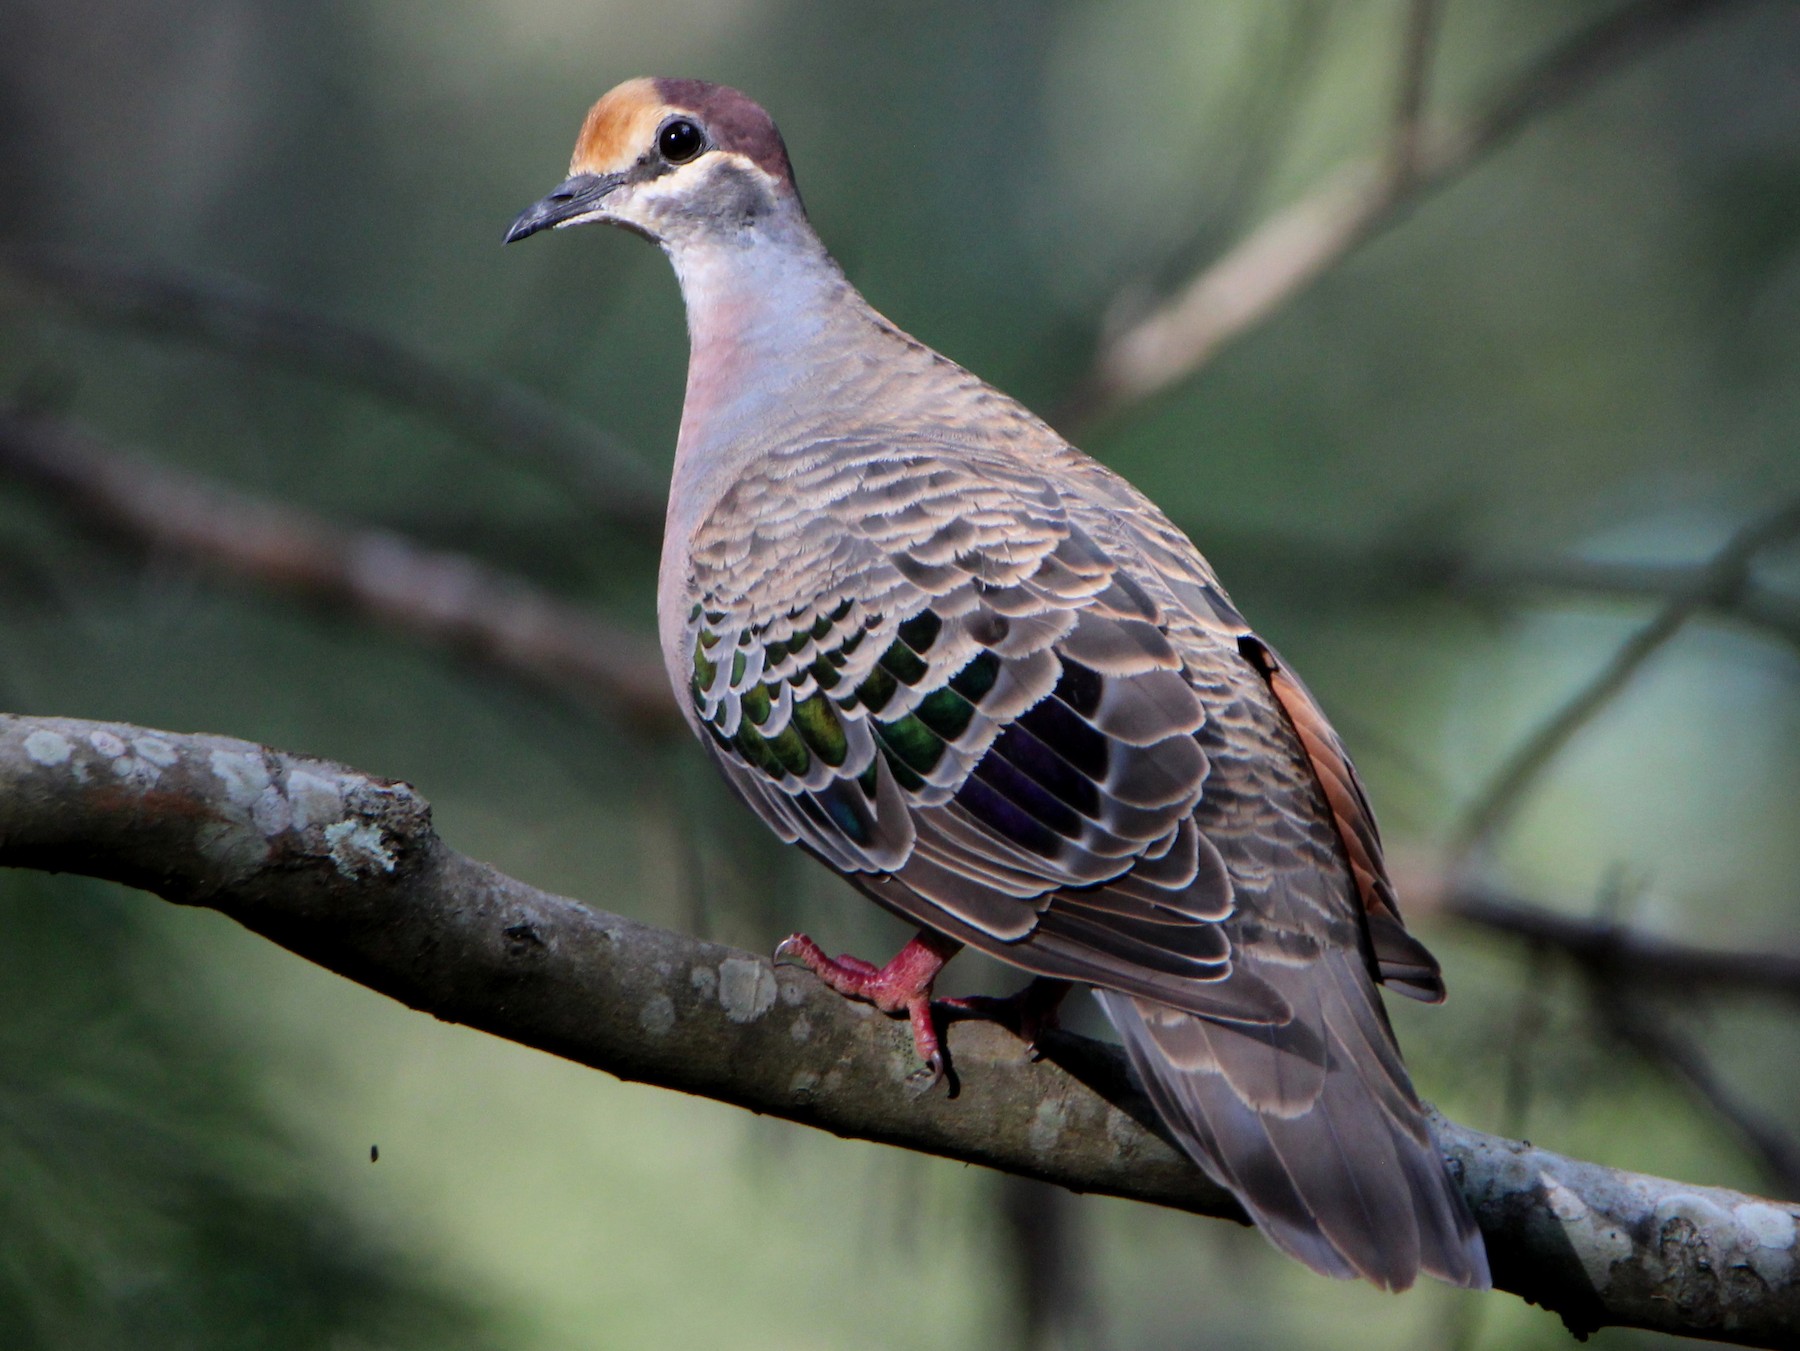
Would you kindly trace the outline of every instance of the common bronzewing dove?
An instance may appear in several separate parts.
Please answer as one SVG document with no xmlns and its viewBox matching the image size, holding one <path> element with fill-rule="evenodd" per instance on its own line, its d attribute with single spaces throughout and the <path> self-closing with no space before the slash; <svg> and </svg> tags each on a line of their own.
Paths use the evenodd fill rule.
<svg viewBox="0 0 1800 1351">
<path fill-rule="evenodd" d="M 942 963 L 965 943 L 1048 980 L 1093 986 L 1166 1128 L 1205 1172 L 1232 1191 L 1274 1244 L 1321 1272 L 1404 1289 L 1421 1270 L 1464 1287 L 1489 1283 L 1483 1240 L 1432 1139 L 1375 986 L 1429 1000 L 1443 997 L 1436 961 L 1402 926 L 1371 809 L 1340 740 L 1305 687 L 1238 613 L 1196 547 L 1147 498 L 1015 402 L 893 325 L 852 288 L 807 221 L 781 137 L 765 111 L 738 91 L 697 81 L 641 78 L 614 88 L 587 115 L 566 181 L 516 220 L 507 238 L 597 220 L 655 240 L 673 261 L 687 309 L 692 352 L 668 509 L 658 597 L 663 653 L 684 714 L 722 774 L 769 826 L 923 931 L 887 969 L 825 955 L 799 936 L 782 946 L 840 990 L 910 1014 L 921 1055 L 941 1066 L 929 989 Z"/>
</svg>

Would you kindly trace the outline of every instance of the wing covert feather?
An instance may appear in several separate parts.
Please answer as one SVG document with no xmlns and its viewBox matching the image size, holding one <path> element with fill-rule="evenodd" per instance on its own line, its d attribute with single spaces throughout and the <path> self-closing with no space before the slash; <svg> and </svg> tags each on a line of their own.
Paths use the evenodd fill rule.
<svg viewBox="0 0 1800 1351">
<path fill-rule="evenodd" d="M 693 539 L 695 582 L 686 638 L 694 712 L 726 777 L 780 835 L 809 849 L 883 906 L 1037 974 L 1096 985 L 1148 1093 L 1184 1149 L 1239 1196 L 1274 1242 L 1319 1270 L 1401 1289 L 1422 1268 L 1460 1285 L 1488 1280 L 1481 1240 L 1437 1157 L 1374 987 L 1381 980 L 1416 998 L 1442 998 L 1436 962 L 1402 927 L 1372 813 L 1344 748 L 1310 694 L 1248 628 L 1192 545 L 1132 488 L 1080 457 L 1056 463 L 1056 481 L 1012 452 L 844 439 L 746 474 Z"/>
</svg>

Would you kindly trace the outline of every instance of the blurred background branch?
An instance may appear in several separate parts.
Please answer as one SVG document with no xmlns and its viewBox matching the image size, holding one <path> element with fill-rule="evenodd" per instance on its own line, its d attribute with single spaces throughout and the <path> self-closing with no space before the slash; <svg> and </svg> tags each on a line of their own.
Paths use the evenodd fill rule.
<svg viewBox="0 0 1800 1351">
<path fill-rule="evenodd" d="M 521 458 L 578 496 L 589 513 L 655 536 L 660 526 L 664 492 L 642 460 L 613 436 L 527 388 L 489 374 L 455 368 L 372 331 L 288 304 L 245 284 L 107 263 L 66 251 L 49 252 L 16 248 L 0 251 L 0 281 L 13 289 L 15 306 L 29 298 L 71 308 L 92 322 L 125 327 L 144 334 L 204 344 L 234 357 L 269 360 L 409 408 L 478 440 L 502 458 Z"/>
<path fill-rule="evenodd" d="M 1564 104 L 1624 64 L 1685 33 L 1695 21 L 1730 9 L 1739 0 L 1634 0 L 1553 47 L 1464 121 L 1433 127 L 1424 115 L 1437 6 L 1421 1 L 1408 7 L 1400 64 L 1398 114 L 1386 154 L 1338 171 L 1331 179 L 1273 216 L 1151 312 L 1103 341 L 1090 373 L 1064 410 L 1060 421 L 1077 426 L 1110 417 L 1197 373 L 1220 349 L 1259 326 L 1368 238 L 1394 224 L 1425 195 L 1447 186 L 1501 146 L 1532 120 Z"/>
<path fill-rule="evenodd" d="M 1690 570 L 1659 613 L 1620 646 L 1607 663 L 1579 690 L 1520 742 L 1466 809 L 1451 847 L 1459 867 L 1467 866 L 1507 822 L 1526 795 L 1577 733 L 1623 692 L 1648 661 L 1685 627 L 1692 617 L 1705 608 L 1736 612 L 1751 578 L 1751 569 L 1760 552 L 1800 536 L 1800 501 L 1792 502 L 1738 531 L 1705 566 Z"/>
<path fill-rule="evenodd" d="M 1462 883 L 1427 907 L 1473 925 L 1520 939 L 1536 951 L 1552 950 L 1571 960 L 1594 980 L 1618 988 L 1679 991 L 1683 995 L 1762 996 L 1800 1002 L 1800 951 L 1735 952 L 1678 943 L 1610 919 L 1581 919 L 1475 883 Z"/>
<path fill-rule="evenodd" d="M 1800 1198 L 1800 1146 L 1792 1135 L 1737 1092 L 1721 1075 L 1698 1043 L 1677 1028 L 1668 1016 L 1614 984 L 1596 987 L 1595 997 L 1606 1026 L 1624 1044 L 1633 1048 L 1650 1062 L 1669 1071 L 1711 1111 L 1728 1124 L 1759 1159 L 1775 1195 Z"/>
<path fill-rule="evenodd" d="M 1389 150 L 1390 158 L 1388 173 L 1397 182 L 1407 182 L 1418 173 L 1422 139 L 1426 130 L 1426 110 L 1434 48 L 1441 16 L 1441 0 L 1410 0 L 1406 12 L 1394 121 Z"/>
<path fill-rule="evenodd" d="M 1771 588 L 1746 573 L 1732 586 L 1708 587 L 1712 565 L 1625 563 L 1567 558 L 1496 563 L 1474 562 L 1448 565 L 1447 588 L 1457 594 L 1480 598 L 1519 598 L 1522 593 L 1547 592 L 1633 600 L 1658 600 L 1673 606 L 1695 602 L 1702 609 L 1765 632 L 1800 649 L 1800 596 Z"/>
<path fill-rule="evenodd" d="M 271 502 L 108 447 L 66 423 L 0 411 L 0 472 L 39 491 L 93 532 L 148 553 L 178 555 L 230 582 L 252 581 L 276 593 L 334 607 L 381 631 L 394 631 L 487 665 L 584 708 L 601 710 L 643 733 L 667 734 L 679 723 L 660 656 L 642 640 L 467 556 L 422 547 L 391 531 L 347 528 L 287 504 Z"/>
</svg>

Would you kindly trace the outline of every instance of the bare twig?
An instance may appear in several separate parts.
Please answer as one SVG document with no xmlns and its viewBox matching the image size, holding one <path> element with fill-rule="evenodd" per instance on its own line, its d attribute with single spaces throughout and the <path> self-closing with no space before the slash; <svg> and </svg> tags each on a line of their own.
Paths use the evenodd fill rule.
<svg viewBox="0 0 1800 1351">
<path fill-rule="evenodd" d="M 1780 1194 L 1800 1199 L 1800 1147 L 1776 1124 L 1740 1099 L 1714 1069 L 1699 1045 L 1679 1031 L 1651 1003 L 1656 991 L 1678 991 L 1689 1011 L 1696 995 L 1769 995 L 1800 1003 L 1800 952 L 1733 952 L 1693 947 L 1653 936 L 1619 921 L 1612 906 L 1594 918 L 1571 918 L 1495 892 L 1465 886 L 1441 902 L 1438 912 L 1525 940 L 1534 969 L 1547 951 L 1559 952 L 1578 968 L 1601 1018 L 1616 1036 L 1677 1077 L 1757 1155 Z M 1509 1074 L 1507 1127 L 1521 1130 L 1513 1089 L 1529 1072 L 1529 1048 L 1515 1045 Z M 1532 1018 L 1541 1025 L 1544 985 L 1541 971 L 1528 981 L 1526 997 L 1537 1002 Z"/>
<path fill-rule="evenodd" d="M 259 499 L 187 473 L 111 450 L 93 438 L 61 423 L 0 413 L 0 471 L 45 492 L 89 527 L 139 549 L 176 554 L 220 573 L 320 602 L 474 658 L 582 707 L 602 710 L 650 733 L 671 730 L 678 721 L 662 663 L 648 643 L 464 555 L 426 549 L 390 531 L 346 528 L 293 507 Z"/>
<path fill-rule="evenodd" d="M 1258 205 L 1269 177 L 1274 173 L 1306 102 L 1294 94 L 1312 77 L 1326 46 L 1332 0 L 1294 0 L 1293 4 L 1261 8 L 1253 52 L 1242 64 L 1243 96 L 1225 115 L 1230 118 L 1235 134 L 1214 148 L 1219 160 L 1194 171 L 1208 189 L 1185 217 L 1186 237 L 1172 247 L 1159 266 L 1157 279 L 1147 277 L 1113 297 L 1101 321 L 1127 323 L 1173 280 L 1189 275 L 1225 242 L 1242 234 Z"/>
<path fill-rule="evenodd" d="M 1633 998 L 1616 988 L 1596 988 L 1596 999 L 1611 1031 L 1654 1064 L 1668 1067 L 1704 1105 L 1730 1125 L 1762 1165 L 1778 1196 L 1800 1200 L 1800 1144 L 1757 1108 L 1744 1100 L 1720 1077 L 1699 1045 L 1641 999 Z"/>
<path fill-rule="evenodd" d="M 1405 521 L 1388 539 L 1361 546 L 1327 540 L 1315 534 L 1249 531 L 1226 520 L 1182 522 L 1191 538 L 1205 540 L 1212 560 L 1234 563 L 1226 572 L 1257 576 L 1260 586 L 1290 595 L 1300 604 L 1383 605 L 1414 602 L 1422 595 L 1447 595 L 1502 610 L 1548 596 L 1663 602 L 1693 596 L 1710 617 L 1762 633 L 1800 649 L 1800 594 L 1749 574 L 1734 591 L 1708 591 L 1710 562 L 1632 562 L 1545 555 L 1537 557 L 1477 557 L 1437 537 L 1443 529 L 1441 511 L 1436 521 Z"/>
<path fill-rule="evenodd" d="M 1103 344 L 1090 375 L 1063 415 L 1066 422 L 1088 421 L 1138 402 L 1193 374 L 1228 343 L 1264 321 L 1357 246 L 1391 224 L 1426 195 L 1445 186 L 1504 143 L 1527 122 L 1563 104 L 1621 65 L 1685 31 L 1693 21 L 1728 8 L 1733 0 L 1635 0 L 1555 47 L 1464 123 L 1436 129 L 1421 127 L 1400 161 L 1393 154 L 1346 168 L 1309 195 L 1279 212 L 1186 285 L 1169 302 Z M 1414 29 L 1429 34 L 1429 22 L 1414 16 Z M 1408 172 L 1393 173 L 1395 163 L 1408 165 Z"/>
<path fill-rule="evenodd" d="M 1512 1025 L 1507 1037 L 1502 1095 L 1501 1121 L 1503 1129 L 1509 1134 L 1523 1136 L 1527 1133 L 1536 1069 L 1542 1052 L 1539 1043 L 1548 1022 L 1552 982 L 1544 978 L 1537 956 L 1543 945 L 1533 946 L 1521 968 L 1521 979 Z"/>
<path fill-rule="evenodd" d="M 1453 889 L 1434 910 L 1458 920 L 1521 939 L 1535 949 L 1550 948 L 1569 958 L 1596 980 L 1646 989 L 1668 988 L 1690 993 L 1765 995 L 1800 1002 L 1800 951 L 1733 951 L 1698 947 L 1661 938 L 1632 926 L 1562 914 L 1477 884 L 1466 883 Z"/>
<path fill-rule="evenodd" d="M 1626 687 L 1647 661 L 1681 630 L 1696 613 L 1710 605 L 1727 608 L 1748 582 L 1752 563 L 1759 552 L 1800 532 L 1800 504 L 1798 500 L 1738 532 L 1692 579 L 1692 588 L 1672 597 L 1657 616 L 1630 637 L 1596 675 L 1518 746 L 1469 806 L 1458 830 L 1452 853 L 1464 861 L 1487 845 L 1505 824 L 1542 773 L 1582 727 Z"/>
<path fill-rule="evenodd" d="M 1693 610 L 1684 604 L 1671 605 L 1628 639 L 1596 675 L 1517 747 L 1467 809 L 1453 846 L 1453 853 L 1463 860 L 1486 845 L 1507 822 L 1532 785 L 1579 730 L 1625 688 L 1646 662 L 1683 628 Z"/>
<path fill-rule="evenodd" d="M 180 904 L 209 906 L 313 961 L 424 1011 L 638 1081 L 680 1089 L 834 1132 L 971 1162 L 1069 1187 L 1239 1219 L 1234 1203 L 1156 1134 L 1117 1050 L 1064 1033 L 1044 1035 L 1040 1062 L 992 1023 L 956 1023 L 949 1031 L 961 1096 L 903 1091 L 911 1038 L 905 1027 L 831 994 L 809 976 L 750 955 L 635 923 L 529 887 L 448 848 L 430 828 L 428 805 L 406 785 L 240 741 L 69 719 L 0 717 L 0 865 L 79 873 L 137 886 Z M 1800 1208 L 1575 1161 L 1435 1118 L 1433 1125 L 1486 1236 L 1497 1284 L 1558 1312 L 1577 1333 L 1625 1324 L 1762 1346 L 1793 1346 L 1800 1321 Z"/>
<path fill-rule="evenodd" d="M 197 341 L 231 353 L 276 360 L 313 375 L 354 387 L 435 418 L 500 450 L 508 459 L 525 459 L 573 491 L 600 517 L 651 533 L 660 527 L 663 492 L 645 465 L 606 434 L 523 386 L 489 375 L 479 375 L 425 357 L 401 343 L 349 323 L 308 312 L 240 284 L 97 262 L 81 257 L 12 248 L 0 255 L 0 273 L 16 286 L 94 317 L 146 332 Z"/>
<path fill-rule="evenodd" d="M 1429 87 L 1432 60 L 1441 8 L 1439 0 L 1412 0 L 1408 6 L 1401 48 L 1400 76 L 1390 148 L 1389 174 L 1398 183 L 1407 183 L 1416 171 Z"/>
<path fill-rule="evenodd" d="M 1552 950 L 1571 960 L 1586 979 L 1593 1002 L 1611 1031 L 1650 1061 L 1666 1068 L 1755 1152 L 1782 1195 L 1800 1199 L 1800 1146 L 1775 1123 L 1739 1098 L 1714 1069 L 1702 1049 L 1655 1009 L 1649 997 L 1659 990 L 1679 991 L 1685 1001 L 1700 995 L 1766 995 L 1800 1003 L 1800 952 L 1735 952 L 1693 947 L 1657 937 L 1618 921 L 1609 909 L 1596 918 L 1569 917 L 1490 890 L 1465 885 L 1439 901 L 1438 912 L 1525 940 L 1533 957 Z M 1520 1126 L 1510 1107 L 1514 1096 L 1509 1083 L 1509 1130 Z M 1541 974 L 1527 987 L 1542 1000 Z M 1521 1072 L 1523 1060 L 1514 1062 L 1515 1077 Z"/>
<path fill-rule="evenodd" d="M 998 1202 L 1012 1270 L 1008 1273 L 1016 1293 L 1016 1345 L 1019 1351 L 1035 1351 L 1089 1343 L 1095 1316 L 1085 1275 L 1092 1265 L 1084 1259 L 1081 1236 L 1067 1193 L 1042 1183 L 1013 1176 L 999 1178 Z"/>
<path fill-rule="evenodd" d="M 1723 618 L 1766 632 L 1800 648 L 1800 598 L 1771 588 L 1750 577 L 1732 594 L 1704 594 L 1706 565 L 1629 563 L 1572 559 L 1551 559 L 1525 562 L 1447 564 L 1448 588 L 1460 594 L 1480 597 L 1513 595 L 1522 590 L 1577 593 L 1599 597 L 1669 601 L 1697 593 L 1703 606 Z"/>
</svg>

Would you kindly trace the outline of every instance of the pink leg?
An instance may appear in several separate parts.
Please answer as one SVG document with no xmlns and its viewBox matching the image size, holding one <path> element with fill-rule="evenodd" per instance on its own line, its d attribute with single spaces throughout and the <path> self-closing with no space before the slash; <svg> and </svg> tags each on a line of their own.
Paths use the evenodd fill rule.
<svg viewBox="0 0 1800 1351">
<path fill-rule="evenodd" d="M 916 1050 L 929 1076 L 924 1086 L 935 1084 L 945 1073 L 946 1059 L 933 1016 L 930 997 L 932 985 L 945 963 L 961 949 L 962 943 L 923 929 L 883 968 L 847 955 L 832 960 L 808 935 L 792 934 L 775 948 L 775 963 L 807 966 L 826 985 L 846 997 L 867 1001 L 888 1014 L 906 1013 L 910 1021 Z"/>
</svg>

